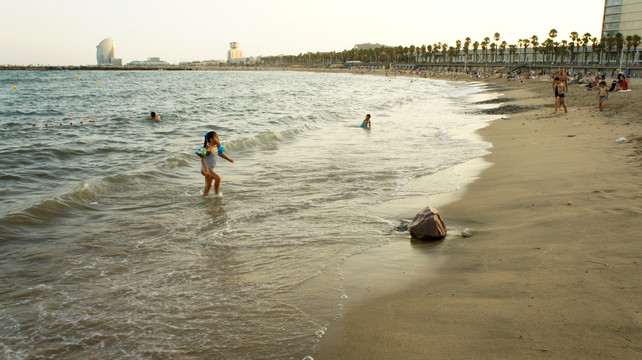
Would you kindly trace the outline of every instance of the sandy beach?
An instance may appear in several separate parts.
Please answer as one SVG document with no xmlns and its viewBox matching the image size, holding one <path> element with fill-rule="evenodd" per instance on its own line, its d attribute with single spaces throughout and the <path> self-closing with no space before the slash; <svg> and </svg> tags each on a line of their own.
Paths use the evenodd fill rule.
<svg viewBox="0 0 642 360">
<path fill-rule="evenodd" d="M 356 359 L 642 359 L 642 242 L 642 177 L 642 82 L 634 78 L 629 93 L 611 93 L 604 112 L 598 112 L 596 93 L 571 84 L 567 98 L 568 113 L 553 114 L 553 94 L 550 80 L 529 80 L 523 83 L 501 79 L 488 79 L 489 83 L 504 88 L 505 105 L 534 106 L 532 110 L 509 115 L 478 132 L 482 137 L 493 144 L 490 155 L 467 166 L 484 168 L 479 178 L 460 191 L 456 201 L 434 204 L 448 227 L 448 237 L 436 243 L 410 242 L 409 235 L 350 259 L 343 268 L 348 304 L 343 317 L 329 327 L 313 356 L 315 360 Z M 460 235 L 463 228 L 473 228 L 475 235 L 466 239 Z"/>
</svg>

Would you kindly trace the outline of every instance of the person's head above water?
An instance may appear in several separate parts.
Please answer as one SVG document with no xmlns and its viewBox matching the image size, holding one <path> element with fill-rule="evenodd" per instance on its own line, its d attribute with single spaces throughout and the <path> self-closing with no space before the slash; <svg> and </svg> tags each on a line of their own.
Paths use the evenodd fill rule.
<svg viewBox="0 0 642 360">
<path fill-rule="evenodd" d="M 152 111 L 150 115 L 150 117 L 154 118 L 155 116 L 156 118 L 156 113 Z"/>
<path fill-rule="evenodd" d="M 370 119 L 371 115 L 369 114 L 367 114 L 366 117 L 366 119 Z"/>
<path fill-rule="evenodd" d="M 205 134 L 205 136 L 204 147 L 208 146 L 211 139 L 215 139 L 215 142 L 218 142 L 218 138 L 217 133 L 213 131 L 210 131 Z"/>
</svg>

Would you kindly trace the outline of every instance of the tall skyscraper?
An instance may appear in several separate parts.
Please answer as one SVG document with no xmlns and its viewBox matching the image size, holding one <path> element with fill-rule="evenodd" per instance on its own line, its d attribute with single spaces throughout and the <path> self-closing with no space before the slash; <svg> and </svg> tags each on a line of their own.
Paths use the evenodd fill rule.
<svg viewBox="0 0 642 360">
<path fill-rule="evenodd" d="M 630 35 L 642 35 L 642 0 L 605 0 L 602 34 L 602 38 L 613 37 L 618 32 L 623 34 L 625 38 Z"/>
<path fill-rule="evenodd" d="M 231 42 L 230 45 L 230 49 L 228 52 L 228 63 L 232 64 L 236 63 L 240 63 L 244 62 L 243 51 L 238 48 L 239 44 L 236 42 Z"/>
<path fill-rule="evenodd" d="M 115 58 L 114 40 L 113 36 L 105 39 L 101 41 L 97 47 L 97 65 L 111 65 L 113 59 Z"/>
</svg>

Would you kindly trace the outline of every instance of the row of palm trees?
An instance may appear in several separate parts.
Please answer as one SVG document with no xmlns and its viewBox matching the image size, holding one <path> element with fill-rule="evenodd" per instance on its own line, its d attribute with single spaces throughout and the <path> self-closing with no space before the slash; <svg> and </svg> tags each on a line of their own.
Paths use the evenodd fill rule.
<svg viewBox="0 0 642 360">
<path fill-rule="evenodd" d="M 274 65 L 300 64 L 326 66 L 333 64 L 343 64 L 349 61 L 360 61 L 367 64 L 410 63 L 489 63 L 506 62 L 510 63 L 523 62 L 559 62 L 571 64 L 594 63 L 605 64 L 616 63 L 622 60 L 627 64 L 639 63 L 640 59 L 636 57 L 637 49 L 641 42 L 641 37 L 637 35 L 624 36 L 620 33 L 599 40 L 588 32 L 581 36 L 576 32 L 571 32 L 568 40 L 556 41 L 558 34 L 557 29 L 550 29 L 548 38 L 541 43 L 536 35 L 518 40 L 517 44 L 509 44 L 505 41 L 500 42 L 501 36 L 499 32 L 490 37 L 486 37 L 481 41 L 473 41 L 468 36 L 464 41 L 458 40 L 452 45 L 440 42 L 432 45 L 385 47 L 370 49 L 352 49 L 341 52 L 315 53 L 309 52 L 304 54 L 284 56 L 270 56 L 261 58 L 265 64 Z"/>
</svg>

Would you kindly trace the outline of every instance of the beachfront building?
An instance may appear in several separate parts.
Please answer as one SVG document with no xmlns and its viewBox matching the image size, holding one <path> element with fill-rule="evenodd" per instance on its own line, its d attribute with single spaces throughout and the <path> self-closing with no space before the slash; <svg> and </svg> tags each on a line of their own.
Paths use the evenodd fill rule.
<svg viewBox="0 0 642 360">
<path fill-rule="evenodd" d="M 159 67 L 172 65 L 165 61 L 163 61 L 158 57 L 148 57 L 147 61 L 133 61 L 127 64 L 129 66 L 144 66 Z"/>
<path fill-rule="evenodd" d="M 642 34 L 642 0 L 605 0 L 604 13 L 602 31 L 602 38 L 615 37 L 616 33 L 621 33 L 624 37 Z"/>
<path fill-rule="evenodd" d="M 97 45 L 97 65 L 111 65 L 114 58 L 115 58 L 114 39 L 115 38 L 111 37 L 103 40 Z"/>
<path fill-rule="evenodd" d="M 243 51 L 239 49 L 239 44 L 236 42 L 231 42 L 230 45 L 230 49 L 228 52 L 228 64 L 232 64 L 243 63 L 244 61 Z"/>
</svg>

